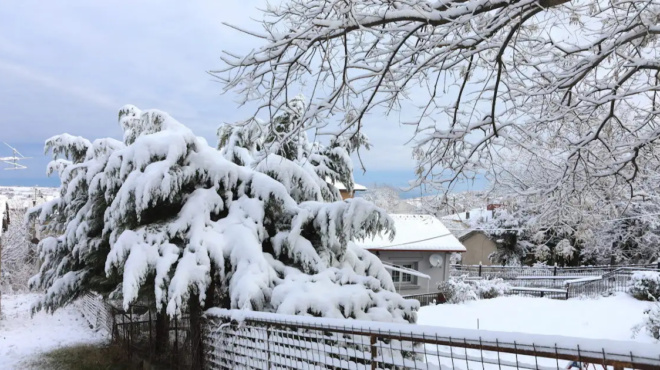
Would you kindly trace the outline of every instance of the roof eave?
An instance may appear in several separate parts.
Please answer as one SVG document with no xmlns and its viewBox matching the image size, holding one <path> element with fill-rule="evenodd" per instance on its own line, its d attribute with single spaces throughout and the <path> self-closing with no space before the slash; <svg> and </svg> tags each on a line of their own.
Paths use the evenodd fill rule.
<svg viewBox="0 0 660 370">
<path fill-rule="evenodd" d="M 464 250 L 458 250 L 436 249 L 402 249 L 382 248 L 366 248 L 367 250 L 372 251 L 387 251 L 408 252 L 439 252 L 460 253 L 464 253 L 466 252 L 465 248 Z"/>
</svg>

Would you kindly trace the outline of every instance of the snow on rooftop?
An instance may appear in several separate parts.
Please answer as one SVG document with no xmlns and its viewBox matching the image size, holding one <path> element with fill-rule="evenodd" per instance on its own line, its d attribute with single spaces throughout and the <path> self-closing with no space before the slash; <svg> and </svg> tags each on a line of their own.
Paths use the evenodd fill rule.
<svg viewBox="0 0 660 370">
<path fill-rule="evenodd" d="M 331 184 L 336 188 L 341 191 L 343 191 L 347 190 L 346 185 L 341 182 L 338 181 L 334 182 L 328 179 L 326 179 L 327 182 Z M 354 183 L 353 190 L 356 191 L 366 191 L 367 189 L 366 187 L 357 183 Z"/>
<path fill-rule="evenodd" d="M 445 216 L 440 219 L 444 220 L 459 221 L 466 222 L 470 222 L 473 220 L 487 221 L 492 219 L 493 215 L 492 211 L 489 211 L 485 208 L 476 208 L 470 210 L 467 212 L 463 212 Z M 468 213 L 469 211 L 469 218 L 467 213 Z"/>
<path fill-rule="evenodd" d="M 375 238 L 356 241 L 356 245 L 369 250 L 384 250 L 403 251 L 407 250 L 424 251 L 465 252 L 465 248 L 460 242 L 443 224 L 440 220 L 431 215 L 409 214 L 389 214 L 394 221 L 396 232 L 395 238 L 390 242 L 389 235 L 383 235 Z"/>
<path fill-rule="evenodd" d="M 478 223 L 488 221 L 492 219 L 493 215 L 492 211 L 489 211 L 485 208 L 476 208 L 468 211 L 449 215 L 441 217 L 441 221 L 455 237 L 460 238 L 475 230 L 473 226 Z"/>
</svg>

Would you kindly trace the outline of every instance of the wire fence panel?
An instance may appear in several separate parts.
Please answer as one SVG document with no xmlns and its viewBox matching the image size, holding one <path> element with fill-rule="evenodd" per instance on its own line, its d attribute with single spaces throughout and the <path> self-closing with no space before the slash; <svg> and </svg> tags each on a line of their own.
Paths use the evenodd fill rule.
<svg viewBox="0 0 660 370">
<path fill-rule="evenodd" d="M 610 369 L 660 369 L 660 348 L 651 344 L 494 332 L 411 325 L 281 315 L 270 313 L 212 309 L 207 313 L 203 341 L 206 354 L 206 367 L 212 369 L 427 369 L 562 369 L 573 363 L 590 364 L 591 368 Z"/>
<path fill-rule="evenodd" d="M 107 336 L 111 336 L 112 334 L 113 319 L 111 311 L 112 307 L 104 301 L 102 296 L 96 293 L 90 293 L 92 292 L 86 294 L 75 302 L 75 304 L 90 326 L 96 330 L 102 330 Z"/>
<path fill-rule="evenodd" d="M 452 265 L 450 275 L 455 277 L 462 276 L 489 278 L 501 278 L 505 280 L 513 280 L 522 277 L 542 277 L 563 276 L 575 278 L 587 276 L 599 276 L 622 268 L 633 270 L 660 270 L 659 264 L 640 264 L 641 265 L 599 266 L 589 266 L 567 267 L 550 266 L 544 267 L 520 266 L 494 266 L 472 265 Z"/>
</svg>

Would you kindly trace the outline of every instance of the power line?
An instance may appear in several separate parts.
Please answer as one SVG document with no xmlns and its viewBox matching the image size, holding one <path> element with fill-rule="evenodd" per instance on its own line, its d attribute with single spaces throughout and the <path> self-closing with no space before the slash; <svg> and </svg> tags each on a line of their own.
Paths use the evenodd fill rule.
<svg viewBox="0 0 660 370">
<path fill-rule="evenodd" d="M 400 246 L 412 244 L 414 244 L 430 240 L 441 238 L 447 236 L 452 235 L 451 233 L 447 233 L 447 234 L 440 235 L 424 239 L 417 240 L 398 244 L 396 244 L 385 246 L 379 247 L 382 248 L 386 248 Z"/>
</svg>

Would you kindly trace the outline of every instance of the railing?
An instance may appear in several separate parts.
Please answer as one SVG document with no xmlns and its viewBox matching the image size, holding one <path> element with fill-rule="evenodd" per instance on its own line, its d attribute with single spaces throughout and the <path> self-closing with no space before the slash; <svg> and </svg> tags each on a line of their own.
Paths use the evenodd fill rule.
<svg viewBox="0 0 660 370">
<path fill-rule="evenodd" d="M 124 310 L 117 305 L 105 302 L 102 296 L 94 293 L 88 293 L 75 303 L 78 308 L 90 325 L 106 331 L 112 342 L 117 344 L 124 348 L 129 357 L 133 356 L 175 369 L 189 368 L 191 349 L 193 345 L 190 340 L 190 324 L 187 316 L 168 319 L 168 324 L 164 326 L 166 331 L 162 344 L 165 348 L 156 349 L 157 333 L 157 315 L 151 308 L 143 305 L 131 305 L 128 310 Z"/>
<path fill-rule="evenodd" d="M 567 298 L 571 298 L 581 296 L 597 296 L 607 292 L 627 291 L 629 287 L 633 272 L 638 271 L 656 271 L 656 270 L 637 268 L 623 267 L 602 275 L 598 278 L 590 279 L 583 279 L 570 281 L 566 282 Z"/>
<path fill-rule="evenodd" d="M 653 344 L 483 331 L 338 319 L 327 319 L 234 310 L 211 309 L 207 313 L 204 333 L 205 364 L 208 369 L 302 369 L 392 369 L 396 368 L 415 369 L 553 369 L 566 368 L 569 363 L 576 362 L 617 369 L 660 369 L 660 348 Z"/>
<path fill-rule="evenodd" d="M 428 306 L 428 305 L 444 303 L 445 301 L 444 297 L 439 291 L 434 293 L 427 293 L 403 296 L 404 298 L 409 299 L 415 299 L 419 301 L 421 306 Z"/>
<path fill-rule="evenodd" d="M 514 279 L 519 276 L 560 276 L 564 275 L 581 276 L 592 276 L 601 275 L 621 268 L 640 269 L 651 269 L 660 270 L 659 264 L 638 264 L 640 265 L 600 266 L 559 267 L 557 266 L 539 267 L 523 266 L 493 266 L 471 265 L 452 265 L 450 272 L 451 276 L 458 276 L 467 275 L 472 277 L 495 278 L 501 278 L 507 280 Z"/>
<path fill-rule="evenodd" d="M 109 304 L 104 301 L 101 295 L 94 293 L 87 293 L 75 303 L 78 309 L 91 327 L 96 330 L 102 330 L 107 336 L 111 336 L 113 331 L 113 317 L 111 312 L 112 308 Z"/>
</svg>

